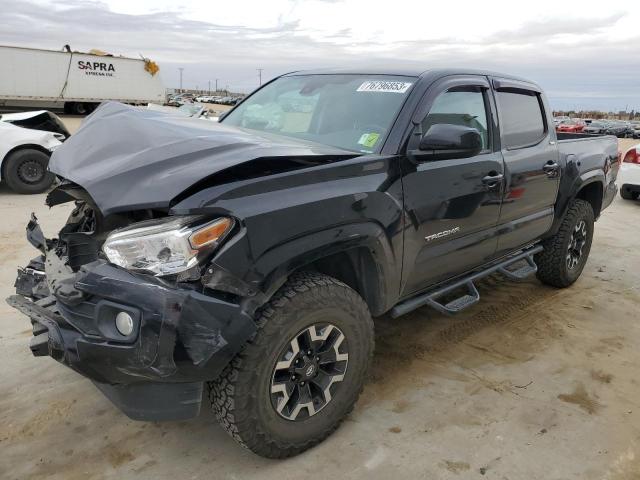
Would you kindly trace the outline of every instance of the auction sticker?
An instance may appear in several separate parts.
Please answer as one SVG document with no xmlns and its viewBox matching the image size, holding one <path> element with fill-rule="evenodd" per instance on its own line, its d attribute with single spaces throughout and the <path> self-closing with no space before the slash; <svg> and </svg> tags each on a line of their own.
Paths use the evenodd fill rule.
<svg viewBox="0 0 640 480">
<path fill-rule="evenodd" d="M 358 144 L 362 145 L 366 147 L 371 148 L 375 145 L 380 135 L 377 133 L 364 133 L 360 138 L 358 142 Z"/>
<path fill-rule="evenodd" d="M 389 81 L 384 81 L 373 80 L 369 81 L 365 81 L 357 88 L 357 92 L 382 92 L 401 93 L 405 93 L 409 88 L 412 84 L 411 82 Z"/>
</svg>

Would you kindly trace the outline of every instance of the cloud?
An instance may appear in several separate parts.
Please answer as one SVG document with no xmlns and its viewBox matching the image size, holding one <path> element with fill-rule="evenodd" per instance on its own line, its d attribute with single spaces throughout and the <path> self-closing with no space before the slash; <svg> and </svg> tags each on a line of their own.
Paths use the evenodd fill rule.
<svg viewBox="0 0 640 480">
<path fill-rule="evenodd" d="M 553 105 L 559 108 L 574 107 L 595 108 L 640 108 L 640 93 L 637 80 L 640 76 L 640 64 L 636 62 L 640 33 L 623 36 L 610 34 L 621 30 L 620 24 L 633 21 L 623 11 L 590 18 L 563 16 L 517 22 L 512 28 L 503 28 L 513 23 L 500 21 L 481 29 L 461 28 L 457 20 L 448 20 L 458 28 L 430 28 L 427 21 L 424 32 L 407 28 L 390 37 L 391 23 L 371 25 L 372 19 L 360 23 L 340 12 L 350 7 L 348 2 L 309 0 L 293 2 L 290 9 L 274 17 L 274 22 L 259 26 L 242 24 L 240 14 L 238 22 L 212 23 L 183 7 L 173 7 L 136 14 L 113 11 L 106 2 L 90 0 L 67 0 L 43 4 L 43 0 L 0 1 L 0 9 L 3 13 L 0 31 L 0 44 L 56 49 L 66 44 L 77 50 L 99 49 L 128 56 L 146 55 L 158 62 L 166 86 L 178 85 L 178 67 L 184 67 L 184 86 L 206 88 L 210 80 L 237 90 L 250 91 L 258 85 L 257 68 L 263 68 L 263 80 L 288 71 L 312 68 L 349 66 L 357 69 L 365 65 L 436 67 L 466 67 L 503 71 L 534 79 L 548 91 Z M 304 12 L 307 5 L 323 3 L 331 23 L 312 22 Z M 447 21 L 443 12 L 436 17 Z"/>
<path fill-rule="evenodd" d="M 571 18 L 559 17 L 554 17 L 547 19 L 540 19 L 526 22 L 521 26 L 515 29 L 499 31 L 492 35 L 485 37 L 484 41 L 492 43 L 500 42 L 501 43 L 513 42 L 522 43 L 537 41 L 547 42 L 551 39 L 561 36 L 571 35 L 588 38 L 599 33 L 604 29 L 611 28 L 620 20 L 625 16 L 625 12 L 618 12 L 607 16 L 592 18 L 583 18 L 575 17 Z"/>
</svg>

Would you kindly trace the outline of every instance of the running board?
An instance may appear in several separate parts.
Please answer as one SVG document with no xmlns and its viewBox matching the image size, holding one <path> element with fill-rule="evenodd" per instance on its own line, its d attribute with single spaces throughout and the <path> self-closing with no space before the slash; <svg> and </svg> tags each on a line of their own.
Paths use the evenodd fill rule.
<svg viewBox="0 0 640 480">
<path fill-rule="evenodd" d="M 446 315 L 453 315 L 477 303 L 480 299 L 480 294 L 473 282 L 498 271 L 511 280 L 520 281 L 537 272 L 537 267 L 532 256 L 544 250 L 540 244 L 523 251 L 500 262 L 494 264 L 485 269 L 473 273 L 454 282 L 411 298 L 400 303 L 391 309 L 390 314 L 392 318 L 396 318 L 418 308 L 427 305 Z M 462 288 L 466 288 L 466 293 L 445 304 L 438 300 L 444 296 Z M 523 260 L 527 264 L 514 270 L 507 268 Z"/>
</svg>

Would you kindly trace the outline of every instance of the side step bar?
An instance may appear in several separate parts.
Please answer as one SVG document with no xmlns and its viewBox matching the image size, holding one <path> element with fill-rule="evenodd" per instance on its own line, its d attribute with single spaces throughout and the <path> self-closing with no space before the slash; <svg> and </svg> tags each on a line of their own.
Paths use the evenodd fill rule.
<svg viewBox="0 0 640 480">
<path fill-rule="evenodd" d="M 537 267 L 532 256 L 544 249 L 540 244 L 529 248 L 517 254 L 492 265 L 484 269 L 471 274 L 451 283 L 403 301 L 391 309 L 390 314 L 392 318 L 396 318 L 418 308 L 427 305 L 444 314 L 451 315 L 475 304 L 481 299 L 474 282 L 495 272 L 500 272 L 511 280 L 520 281 L 537 272 Z M 437 300 L 442 297 L 460 288 L 466 288 L 467 292 L 459 297 L 445 304 Z M 514 270 L 507 268 L 523 260 L 527 264 Z"/>
</svg>

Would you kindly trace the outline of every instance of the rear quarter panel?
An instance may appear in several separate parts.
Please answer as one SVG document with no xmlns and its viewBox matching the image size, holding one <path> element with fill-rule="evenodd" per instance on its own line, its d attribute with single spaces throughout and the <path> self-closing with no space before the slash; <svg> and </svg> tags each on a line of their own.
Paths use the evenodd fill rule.
<svg viewBox="0 0 640 480">
<path fill-rule="evenodd" d="M 555 220 L 550 234 L 555 233 L 570 203 L 581 189 L 593 182 L 599 182 L 603 189 L 603 196 L 602 209 L 606 208 L 615 194 L 616 188 L 615 183 L 619 169 L 618 158 L 618 143 L 616 137 L 610 136 L 579 138 L 573 140 L 562 139 L 558 141 L 559 158 L 563 166 L 558 197 L 555 208 Z"/>
</svg>

